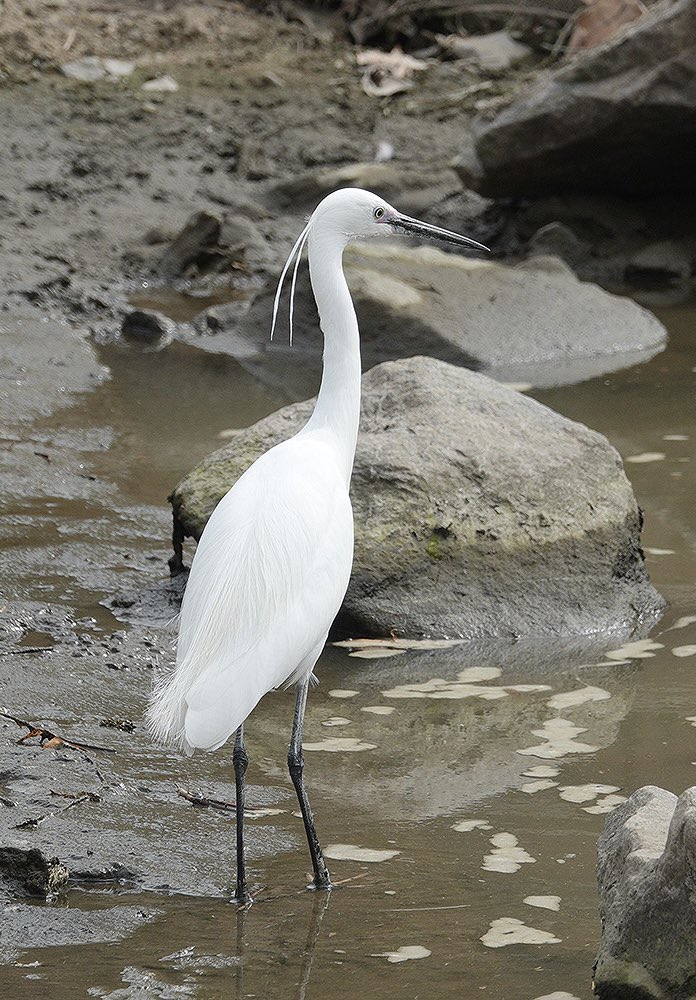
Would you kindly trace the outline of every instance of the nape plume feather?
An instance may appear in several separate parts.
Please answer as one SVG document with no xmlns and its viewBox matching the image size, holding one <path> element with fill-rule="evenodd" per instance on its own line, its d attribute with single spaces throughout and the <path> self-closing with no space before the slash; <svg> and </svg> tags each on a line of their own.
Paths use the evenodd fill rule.
<svg viewBox="0 0 696 1000">
<path fill-rule="evenodd" d="M 291 284 L 289 310 L 289 344 L 293 344 L 293 328 L 294 300 L 298 270 L 302 255 L 312 224 L 311 217 L 295 242 L 281 272 L 275 295 L 274 301 L 270 339 L 273 339 L 284 281 L 288 271 L 294 260 L 294 266 Z"/>
</svg>

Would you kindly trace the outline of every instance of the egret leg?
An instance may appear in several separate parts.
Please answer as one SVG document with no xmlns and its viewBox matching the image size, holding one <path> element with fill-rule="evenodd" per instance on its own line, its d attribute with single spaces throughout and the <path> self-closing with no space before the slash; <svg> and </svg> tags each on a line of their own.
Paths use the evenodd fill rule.
<svg viewBox="0 0 696 1000">
<path fill-rule="evenodd" d="M 314 873 L 314 888 L 328 890 L 332 888 L 330 877 L 316 832 L 311 808 L 304 784 L 303 776 L 304 762 L 302 751 L 302 733 L 307 699 L 310 680 L 309 676 L 298 685 L 294 718 L 288 756 L 289 773 L 296 791 L 305 827 Z"/>
<path fill-rule="evenodd" d="M 244 824 L 245 792 L 245 775 L 248 765 L 248 756 L 245 749 L 243 734 L 243 724 L 236 732 L 233 754 L 233 763 L 235 774 L 236 802 L 236 861 L 237 861 L 235 902 L 245 905 L 252 901 L 246 885 L 243 830 Z"/>
</svg>

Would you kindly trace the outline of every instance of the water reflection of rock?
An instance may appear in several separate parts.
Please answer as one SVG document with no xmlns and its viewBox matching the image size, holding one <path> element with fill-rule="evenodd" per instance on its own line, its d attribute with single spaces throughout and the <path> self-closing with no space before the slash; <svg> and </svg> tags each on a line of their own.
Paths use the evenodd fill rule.
<svg viewBox="0 0 696 1000">
<path fill-rule="evenodd" d="M 331 799 L 362 807 L 375 819 L 412 820 L 451 815 L 498 794 L 517 789 L 528 780 L 522 773 L 541 760 L 516 752 L 541 742 L 531 734 L 547 720 L 561 716 L 588 730 L 579 738 L 602 749 L 614 741 L 631 704 L 638 665 L 603 661 L 600 648 L 589 643 L 531 642 L 512 643 L 471 643 L 446 650 L 406 654 L 393 659 L 370 661 L 369 669 L 354 671 L 347 683 L 361 692 L 355 699 L 334 702 L 353 723 L 340 732 L 378 745 L 378 749 L 354 755 L 306 753 L 309 784 Z M 387 699 L 380 694 L 385 690 L 438 678 L 453 680 L 467 667 L 487 665 L 502 669 L 501 677 L 485 685 L 549 684 L 552 690 L 529 693 L 510 691 L 504 698 L 495 699 L 438 697 Z M 553 694 L 589 685 L 603 688 L 612 697 L 558 710 L 546 704 Z M 323 738 L 327 732 L 320 723 L 334 712 L 331 698 L 322 697 L 322 688 L 310 702 L 307 727 L 307 741 Z M 255 730 L 262 726 L 264 741 L 279 720 L 275 713 L 255 720 Z M 387 703 L 397 708 L 387 717 L 361 712 L 362 707 Z M 331 658 L 333 668 L 346 683 L 346 659 L 334 653 Z M 325 670 L 319 670 L 323 685 L 331 686 Z"/>
</svg>

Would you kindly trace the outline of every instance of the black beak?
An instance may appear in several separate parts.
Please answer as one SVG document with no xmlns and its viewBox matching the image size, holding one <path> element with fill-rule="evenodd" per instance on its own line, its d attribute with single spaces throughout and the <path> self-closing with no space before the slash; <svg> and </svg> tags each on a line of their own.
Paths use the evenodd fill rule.
<svg viewBox="0 0 696 1000">
<path fill-rule="evenodd" d="M 386 220 L 396 233 L 403 233 L 409 235 L 414 235 L 458 246 L 465 246 L 484 251 L 490 252 L 489 248 L 468 237 L 435 226 L 407 216 L 396 213 Z"/>
</svg>

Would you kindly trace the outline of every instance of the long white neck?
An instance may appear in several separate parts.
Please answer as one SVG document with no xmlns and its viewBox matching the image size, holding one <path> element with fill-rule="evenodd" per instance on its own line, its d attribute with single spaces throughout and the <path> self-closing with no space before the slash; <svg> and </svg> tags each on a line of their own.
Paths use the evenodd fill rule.
<svg viewBox="0 0 696 1000">
<path fill-rule="evenodd" d="M 324 431 L 336 449 L 339 462 L 349 483 L 352 470 L 357 439 L 360 410 L 361 370 L 359 332 L 354 308 L 343 270 L 342 261 L 344 242 L 331 233 L 319 232 L 310 231 L 308 242 L 310 278 L 320 318 L 320 327 L 324 337 L 323 374 L 316 405 L 305 432 Z"/>
</svg>

